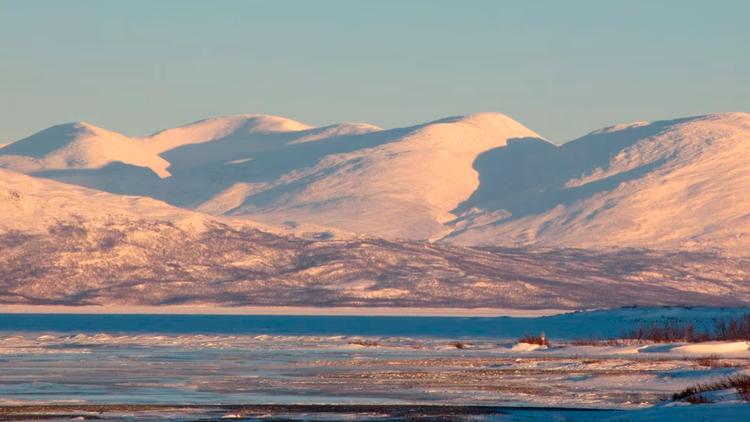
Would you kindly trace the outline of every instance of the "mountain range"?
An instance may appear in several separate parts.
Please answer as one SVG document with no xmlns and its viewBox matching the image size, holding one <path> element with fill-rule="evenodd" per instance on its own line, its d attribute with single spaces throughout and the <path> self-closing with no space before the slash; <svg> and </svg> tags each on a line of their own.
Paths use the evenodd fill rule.
<svg viewBox="0 0 750 422">
<path fill-rule="evenodd" d="M 0 148 L 0 263 L 5 303 L 48 304 L 175 303 L 270 304 L 539 307 L 569 308 L 637 304 L 750 303 L 748 253 L 750 230 L 750 113 L 724 113 L 665 121 L 626 123 L 602 129 L 558 146 L 500 113 L 482 113 L 387 130 L 366 123 L 348 123 L 316 128 L 290 119 L 264 115 L 243 115 L 212 118 L 143 137 L 129 137 L 84 122 L 54 126 Z M 602 297 L 615 284 L 619 290 L 615 297 Z"/>
</svg>

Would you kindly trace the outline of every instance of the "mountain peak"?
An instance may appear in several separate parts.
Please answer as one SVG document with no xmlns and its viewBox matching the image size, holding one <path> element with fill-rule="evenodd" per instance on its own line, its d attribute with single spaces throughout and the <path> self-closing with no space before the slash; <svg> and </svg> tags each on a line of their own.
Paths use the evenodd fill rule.
<svg viewBox="0 0 750 422">
<path fill-rule="evenodd" d="M 461 120 L 465 122 L 477 123 L 496 122 L 503 122 L 507 123 L 510 122 L 514 123 L 519 124 L 516 120 L 509 116 L 505 114 L 498 112 L 479 112 L 475 113 L 471 113 L 463 116 L 462 115 Z"/>
<path fill-rule="evenodd" d="M 710 120 L 750 120 L 750 113 L 738 111 L 728 112 L 712 113 L 695 117 L 695 119 Z"/>
<path fill-rule="evenodd" d="M 743 112 L 727 112 L 723 113 L 716 113 L 692 117 L 673 121 L 676 125 L 674 126 L 695 127 L 699 126 L 705 129 L 714 129 L 734 127 L 742 128 L 744 130 L 750 130 L 750 114 Z"/>
<path fill-rule="evenodd" d="M 313 128 L 303 123 L 290 119 L 278 116 L 261 114 L 240 114 L 236 115 L 221 116 L 200 120 L 186 125 L 161 131 L 142 139 L 144 146 L 159 153 L 181 146 L 206 142 L 239 134 L 263 134 L 295 132 Z"/>
<path fill-rule="evenodd" d="M 480 125 L 485 124 L 511 123 L 521 125 L 516 120 L 502 113 L 496 112 L 478 112 L 464 115 L 450 116 L 427 123 L 428 124 L 440 124 L 461 123 L 476 124 Z"/>
<path fill-rule="evenodd" d="M 37 133 L 41 133 L 47 130 L 55 129 L 61 132 L 66 132 L 81 135 L 90 133 L 101 134 L 112 134 L 125 137 L 125 135 L 119 133 L 111 130 L 100 127 L 87 121 L 78 121 L 58 124 Z"/>
<path fill-rule="evenodd" d="M 159 157 L 144 150 L 127 136 L 95 126 L 87 122 L 81 121 L 53 126 L 10 144 L 0 150 L 0 165 L 19 171 L 28 173 L 42 171 L 70 169 L 99 169 L 116 162 L 148 168 L 161 177 L 170 175 L 166 170 L 168 163 Z"/>
<path fill-rule="evenodd" d="M 78 122 L 74 122 L 67 124 L 72 127 L 83 129 L 96 131 L 97 130 L 104 130 L 86 121 L 76 121 Z"/>
<path fill-rule="evenodd" d="M 298 121 L 280 116 L 261 114 L 243 114 L 241 115 L 229 116 L 225 118 L 234 118 L 243 120 L 243 128 L 249 131 L 254 132 L 268 133 L 277 132 L 291 132 L 312 129 L 313 127 Z"/>
<path fill-rule="evenodd" d="M 488 147 L 500 147 L 505 145 L 508 140 L 519 138 L 532 138 L 543 139 L 541 136 L 510 117 L 501 113 L 493 112 L 483 112 L 460 116 L 449 117 L 418 126 L 416 133 L 420 135 L 415 139 L 428 139 L 437 140 L 442 144 L 455 144 L 466 145 L 466 142 L 479 142 Z"/>
<path fill-rule="evenodd" d="M 41 158 L 76 141 L 98 135 L 112 135 L 121 137 L 122 135 L 97 127 L 87 122 L 81 121 L 56 125 L 38 132 L 30 136 L 11 143 L 7 145 L 0 151 L 0 155 L 19 155 L 37 158 Z"/>
</svg>

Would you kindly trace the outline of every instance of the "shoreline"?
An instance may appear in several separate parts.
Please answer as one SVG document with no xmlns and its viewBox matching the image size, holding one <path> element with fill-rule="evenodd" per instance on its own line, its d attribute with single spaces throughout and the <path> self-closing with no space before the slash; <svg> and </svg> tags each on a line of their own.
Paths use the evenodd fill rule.
<svg viewBox="0 0 750 422">
<path fill-rule="evenodd" d="M 350 416 L 354 415 L 357 421 L 361 416 L 368 420 L 374 415 L 386 415 L 393 420 L 411 420 L 416 417 L 455 418 L 506 415 L 512 412 L 574 413 L 618 412 L 626 409 L 581 407 L 546 406 L 526 406 L 416 403 L 412 404 L 231 404 L 114 404 L 40 404 L 0 405 L 0 417 L 4 420 L 12 420 L 68 418 L 85 418 L 93 416 L 97 419 L 115 414 L 128 413 L 132 416 L 156 416 L 152 412 L 180 413 L 184 415 L 208 417 L 210 420 L 232 418 L 244 418 L 271 415 L 282 415 L 290 420 L 308 420 L 311 414 L 326 415 L 344 414 Z"/>
<path fill-rule="evenodd" d="M 526 309 L 480 308 L 398 307 L 324 307 L 280 306 L 246 306 L 236 307 L 204 305 L 135 306 L 126 306 L 122 305 L 106 306 L 91 305 L 87 306 L 41 305 L 0 305 L 0 314 L 70 314 L 175 315 L 232 315 L 285 316 L 380 316 L 397 317 L 401 316 L 420 317 L 502 317 L 531 318 L 575 312 L 575 310 L 551 309 Z"/>
</svg>

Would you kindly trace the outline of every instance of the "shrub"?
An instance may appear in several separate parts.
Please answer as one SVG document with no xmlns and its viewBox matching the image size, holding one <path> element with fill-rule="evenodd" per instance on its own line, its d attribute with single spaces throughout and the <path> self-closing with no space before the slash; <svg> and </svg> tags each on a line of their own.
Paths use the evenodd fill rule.
<svg viewBox="0 0 750 422">
<path fill-rule="evenodd" d="M 537 335 L 527 334 L 518 340 L 518 342 L 538 345 L 545 346 L 550 346 L 549 342 L 546 338 L 544 334 Z"/>
<path fill-rule="evenodd" d="M 745 401 L 750 402 L 750 376 L 741 377 L 734 382 L 734 385 L 738 392 L 741 398 Z"/>
<path fill-rule="evenodd" d="M 636 328 L 624 333 L 622 337 L 628 339 L 647 340 L 655 342 L 696 342 L 713 341 L 750 340 L 750 314 L 745 314 L 737 318 L 717 320 L 712 330 L 706 329 L 699 331 L 693 323 L 687 323 L 674 320 L 666 320 L 660 323 L 654 322 L 641 324 Z"/>
</svg>

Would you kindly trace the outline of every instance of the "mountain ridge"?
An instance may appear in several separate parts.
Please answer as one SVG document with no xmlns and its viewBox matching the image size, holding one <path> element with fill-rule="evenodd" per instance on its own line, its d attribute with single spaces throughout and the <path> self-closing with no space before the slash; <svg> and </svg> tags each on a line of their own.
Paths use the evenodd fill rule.
<svg viewBox="0 0 750 422">
<path fill-rule="evenodd" d="M 67 138 L 41 137 L 49 143 L 11 147 L 10 151 L 41 156 L 43 166 L 65 152 L 69 142 L 98 145 L 110 140 L 166 160 L 169 176 L 159 177 L 151 168 L 110 160 L 89 160 L 66 167 L 26 173 L 0 168 L 0 303 L 21 305 L 110 306 L 366 306 L 564 309 L 637 305 L 696 305 L 739 306 L 750 304 L 750 263 L 747 256 L 750 200 L 746 194 L 750 181 L 750 115 L 739 113 L 678 120 L 620 125 L 588 134 L 569 145 L 556 146 L 504 115 L 484 114 L 449 118 L 401 129 L 382 129 L 359 123 L 308 128 L 281 123 L 281 130 L 255 130 L 235 121 L 159 154 L 142 147 L 136 139 L 111 135 L 89 140 L 99 130 L 81 125 Z M 39 157 L 2 154 L 0 163 L 12 165 Z"/>
<path fill-rule="evenodd" d="M 633 122 L 606 127 L 557 146 L 502 113 L 481 113 L 446 118 L 404 128 L 384 129 L 364 123 L 347 123 L 316 128 L 284 117 L 253 114 L 216 117 L 157 132 L 150 136 L 131 138 L 79 122 L 84 133 L 74 132 L 70 140 L 87 148 L 67 148 L 58 138 L 36 134 L 0 148 L 0 166 L 32 175 L 120 194 L 152 197 L 180 207 L 287 228 L 307 224 L 354 233 L 397 239 L 427 240 L 471 245 L 488 245 L 601 248 L 625 246 L 667 249 L 720 250 L 737 255 L 750 246 L 750 206 L 740 193 L 750 188 L 750 161 L 746 139 L 750 138 L 750 113 L 732 112 L 653 122 Z M 95 155 L 101 145 L 107 146 L 99 156 Z M 671 233 L 668 222 L 675 222 Z"/>
</svg>

